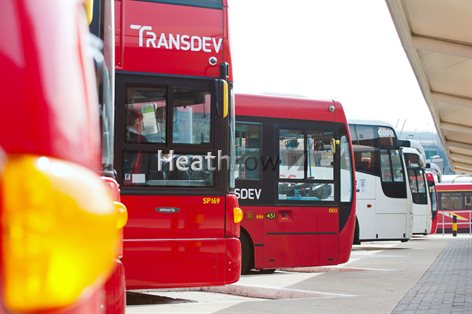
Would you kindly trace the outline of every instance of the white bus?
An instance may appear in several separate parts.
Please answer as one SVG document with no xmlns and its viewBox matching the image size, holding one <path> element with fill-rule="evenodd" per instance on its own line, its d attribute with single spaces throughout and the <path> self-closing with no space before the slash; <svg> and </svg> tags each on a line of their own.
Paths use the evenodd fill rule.
<svg viewBox="0 0 472 314">
<path fill-rule="evenodd" d="M 431 202 L 428 190 L 428 186 L 425 171 L 425 161 L 422 157 L 420 151 L 412 145 L 411 146 L 402 148 L 403 154 L 405 161 L 407 172 L 408 180 L 407 182 L 410 190 L 412 202 L 413 222 L 412 234 L 421 234 L 426 235 L 431 233 L 432 219 L 432 213 Z"/>
<path fill-rule="evenodd" d="M 411 238 L 412 234 L 413 219 L 411 201 L 411 195 L 408 191 L 405 167 L 401 146 L 408 146 L 408 142 L 399 140 L 392 126 L 386 122 L 376 121 L 351 120 L 349 123 L 354 152 L 356 169 L 357 215 L 354 243 L 358 244 L 363 241 L 379 241 L 398 240 L 405 242 Z"/>
</svg>

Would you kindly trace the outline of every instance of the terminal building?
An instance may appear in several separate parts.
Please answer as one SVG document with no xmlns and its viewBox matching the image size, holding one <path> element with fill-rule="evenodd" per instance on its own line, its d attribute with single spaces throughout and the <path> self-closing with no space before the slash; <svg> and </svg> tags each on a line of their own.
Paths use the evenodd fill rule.
<svg viewBox="0 0 472 314">
<path fill-rule="evenodd" d="M 436 132 L 430 131 L 399 131 L 398 134 L 401 139 L 410 140 L 414 140 L 420 143 L 423 147 L 425 151 L 426 159 L 426 163 L 434 163 L 440 167 L 443 174 L 448 175 L 454 174 L 449 163 L 445 150 L 440 140 L 439 136 Z"/>
</svg>

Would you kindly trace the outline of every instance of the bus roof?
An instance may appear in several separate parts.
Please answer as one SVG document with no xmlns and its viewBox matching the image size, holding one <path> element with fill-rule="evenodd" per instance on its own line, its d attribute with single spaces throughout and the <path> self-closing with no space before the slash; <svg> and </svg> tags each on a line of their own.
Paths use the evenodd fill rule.
<svg viewBox="0 0 472 314">
<path fill-rule="evenodd" d="M 436 186 L 438 191 L 458 192 L 463 191 L 472 191 L 472 183 L 437 183 Z"/>
<path fill-rule="evenodd" d="M 348 122 L 350 124 L 362 125 L 379 126 L 385 126 L 389 127 L 394 128 L 393 125 L 385 121 L 379 120 L 372 120 L 354 119 L 349 119 Z"/>
<path fill-rule="evenodd" d="M 420 156 L 420 154 L 415 148 L 407 147 L 402 147 L 403 152 L 406 153 L 414 154 Z"/>
<path fill-rule="evenodd" d="M 284 96 L 237 94 L 235 95 L 236 115 L 243 116 L 253 116 L 273 118 L 295 119 L 319 121 L 329 121 L 347 123 L 343 107 L 339 102 L 331 100 L 315 100 L 307 98 L 290 97 Z"/>
<path fill-rule="evenodd" d="M 443 175 L 442 178 L 443 179 L 442 182 L 447 183 L 472 183 L 472 176 L 470 175 Z"/>
</svg>

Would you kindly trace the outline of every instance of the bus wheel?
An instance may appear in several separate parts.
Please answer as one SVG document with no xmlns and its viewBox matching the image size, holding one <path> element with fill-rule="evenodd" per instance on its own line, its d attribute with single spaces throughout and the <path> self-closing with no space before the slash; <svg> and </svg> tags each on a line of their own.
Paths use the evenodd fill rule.
<svg viewBox="0 0 472 314">
<path fill-rule="evenodd" d="M 361 244 L 359 237 L 359 224 L 357 219 L 356 217 L 356 222 L 354 234 L 353 244 Z"/>
<path fill-rule="evenodd" d="M 276 269 L 262 269 L 258 271 L 260 272 L 258 273 L 263 274 L 270 274 L 274 273 Z"/>
<path fill-rule="evenodd" d="M 241 230 L 240 238 L 242 255 L 241 268 L 241 274 L 248 274 L 249 272 L 253 267 L 253 250 L 251 242 L 247 233 L 242 229 Z"/>
</svg>

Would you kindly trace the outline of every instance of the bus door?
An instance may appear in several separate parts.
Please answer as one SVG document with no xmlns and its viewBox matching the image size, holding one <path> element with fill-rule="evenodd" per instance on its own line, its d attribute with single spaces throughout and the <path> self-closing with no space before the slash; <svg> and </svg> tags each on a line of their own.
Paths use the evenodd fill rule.
<svg viewBox="0 0 472 314">
<path fill-rule="evenodd" d="M 380 176 L 382 193 L 379 191 L 377 199 L 377 233 L 379 238 L 388 239 L 403 239 L 410 238 L 413 224 L 412 205 L 412 200 L 411 193 L 407 193 L 406 167 L 402 156 L 402 152 L 398 149 L 379 149 L 380 171 Z M 402 226 L 400 229 L 398 226 Z"/>
<path fill-rule="evenodd" d="M 413 167 L 407 168 L 408 176 L 408 181 L 412 198 L 413 220 L 413 233 L 417 233 L 428 234 L 431 228 L 431 210 L 430 203 L 426 187 L 426 182 L 424 173 L 424 169 Z"/>
<path fill-rule="evenodd" d="M 376 235 L 376 212 L 377 186 L 380 186 L 380 178 L 378 174 L 379 170 L 379 166 L 377 154 L 374 148 L 361 148 L 360 145 L 354 145 L 354 155 L 356 167 L 356 185 L 357 199 L 356 214 L 358 217 L 358 222 L 370 222 L 368 223 L 363 223 L 360 227 L 360 239 L 375 239 Z"/>
<path fill-rule="evenodd" d="M 339 168 L 336 163 L 340 161 L 335 152 L 336 133 L 332 125 L 324 124 L 313 126 L 313 122 L 307 123 L 298 123 L 275 125 L 273 137 L 275 141 L 272 146 L 278 151 L 279 162 L 278 171 L 272 173 L 275 177 L 267 183 L 275 187 L 273 207 L 267 207 L 264 214 L 265 230 L 264 244 L 265 248 L 264 258 L 268 263 L 275 262 L 279 265 L 308 265 L 313 266 L 313 260 L 325 265 L 334 264 L 337 259 L 337 239 L 339 227 L 338 219 L 339 211 L 339 188 L 335 182 L 339 182 Z"/>
</svg>

